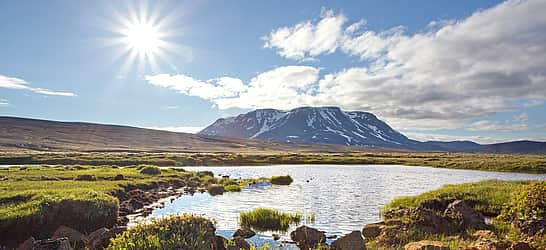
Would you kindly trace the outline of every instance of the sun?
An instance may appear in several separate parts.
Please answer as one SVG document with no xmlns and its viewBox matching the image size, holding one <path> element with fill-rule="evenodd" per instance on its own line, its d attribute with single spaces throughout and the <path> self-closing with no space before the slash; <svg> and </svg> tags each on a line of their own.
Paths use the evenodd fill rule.
<svg viewBox="0 0 546 250">
<path fill-rule="evenodd" d="M 150 54 L 157 50 L 161 44 L 160 35 L 158 29 L 149 23 L 142 22 L 136 22 L 128 25 L 127 29 L 124 33 L 126 37 L 125 38 L 126 43 L 130 48 L 138 53 Z"/>
<path fill-rule="evenodd" d="M 124 11 L 119 11 L 113 8 L 113 18 L 106 27 L 116 35 L 106 42 L 108 46 L 117 47 L 113 61 L 116 62 L 121 58 L 125 58 L 123 63 L 120 68 L 120 75 L 124 75 L 136 66 L 139 73 L 153 71 L 158 71 L 161 69 L 160 65 L 172 65 L 167 61 L 167 57 L 171 57 L 178 54 L 179 46 L 170 40 L 177 36 L 174 31 L 170 28 L 177 15 L 166 13 L 161 13 L 158 8 L 150 8 L 145 4 L 130 6 Z"/>
</svg>

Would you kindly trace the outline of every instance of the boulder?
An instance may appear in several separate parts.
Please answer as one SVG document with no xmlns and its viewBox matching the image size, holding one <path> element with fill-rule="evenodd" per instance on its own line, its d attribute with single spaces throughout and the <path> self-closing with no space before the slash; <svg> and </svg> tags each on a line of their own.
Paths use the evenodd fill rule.
<svg viewBox="0 0 546 250">
<path fill-rule="evenodd" d="M 228 244 L 227 249 L 228 250 L 250 250 L 251 248 L 250 244 L 247 242 L 246 242 L 244 238 L 240 237 L 236 237 L 232 239 L 230 244 Z"/>
<path fill-rule="evenodd" d="M 336 240 L 332 243 L 331 248 L 333 250 L 366 250 L 366 243 L 360 231 L 354 231 Z"/>
<path fill-rule="evenodd" d="M 475 250 L 505 250 L 506 248 L 503 244 L 499 242 L 495 242 L 490 240 L 484 240 L 482 241 L 481 241 L 474 243 L 470 249 Z"/>
<path fill-rule="evenodd" d="M 236 237 L 249 238 L 250 238 L 257 234 L 256 233 L 250 229 L 248 228 L 243 227 L 236 230 L 233 235 L 234 239 Z"/>
<path fill-rule="evenodd" d="M 510 248 L 508 249 L 513 250 L 533 250 L 528 243 L 524 242 L 513 242 Z"/>
<path fill-rule="evenodd" d="M 72 250 L 72 248 L 68 239 L 69 238 L 59 238 L 57 239 L 48 239 L 35 241 L 32 249 L 35 250 Z"/>
<path fill-rule="evenodd" d="M 321 243 L 325 243 L 326 238 L 325 233 L 316 229 L 305 226 L 300 226 L 294 231 L 290 234 L 291 238 L 296 244 L 300 249 L 305 249 L 314 248 Z"/>
<path fill-rule="evenodd" d="M 400 236 L 404 235 L 405 230 L 406 229 L 401 227 L 395 226 L 387 226 L 382 228 L 381 233 L 377 236 L 376 240 L 377 244 L 387 249 L 392 249 L 401 244 L 401 241 Z"/>
<path fill-rule="evenodd" d="M 423 241 L 413 242 L 409 243 L 405 245 L 404 249 L 407 250 L 449 250 L 449 247 L 444 244 L 443 242 L 426 240 L 421 240 Z"/>
<path fill-rule="evenodd" d="M 218 235 L 216 235 L 214 245 L 213 250 L 227 250 L 227 248 L 228 240 L 222 236 Z"/>
<path fill-rule="evenodd" d="M 30 237 L 22 243 L 15 249 L 18 250 L 32 250 L 34 245 L 35 239 L 32 237 Z"/>
<path fill-rule="evenodd" d="M 455 200 L 454 202 L 450 203 L 444 212 L 444 216 L 457 226 L 462 230 L 469 228 L 476 229 L 481 229 L 486 228 L 485 220 L 483 215 L 475 210 L 471 207 L 466 204 L 463 200 Z"/>
<path fill-rule="evenodd" d="M 88 248 L 93 249 L 102 249 L 108 246 L 110 239 L 114 237 L 116 235 L 113 231 L 106 228 L 100 228 L 88 235 Z"/>
<path fill-rule="evenodd" d="M 418 207 L 416 208 L 410 209 L 409 214 L 407 215 L 409 219 L 409 223 L 417 226 L 423 231 L 431 233 L 450 232 L 451 228 L 448 221 L 444 218 L 440 216 L 432 210 Z"/>
<path fill-rule="evenodd" d="M 528 237 L 535 236 L 533 235 L 540 234 L 546 234 L 546 219 L 542 218 L 542 219 L 519 220 L 516 220 L 512 222 L 512 228 L 517 232 L 523 234 Z"/>
<path fill-rule="evenodd" d="M 274 240 L 276 241 L 280 239 L 280 235 L 278 234 L 274 234 L 276 233 L 272 234 L 273 241 Z"/>
<path fill-rule="evenodd" d="M 66 237 L 71 242 L 69 243 L 73 246 L 79 247 L 83 247 L 85 242 L 86 238 L 83 234 L 76 230 L 72 228 L 62 225 L 60 225 L 53 234 L 51 238 L 54 239 L 62 238 Z"/>
<path fill-rule="evenodd" d="M 373 239 L 377 237 L 381 232 L 381 230 L 384 225 L 383 221 L 378 223 L 368 224 L 366 224 L 362 230 L 362 235 L 367 239 Z"/>
</svg>

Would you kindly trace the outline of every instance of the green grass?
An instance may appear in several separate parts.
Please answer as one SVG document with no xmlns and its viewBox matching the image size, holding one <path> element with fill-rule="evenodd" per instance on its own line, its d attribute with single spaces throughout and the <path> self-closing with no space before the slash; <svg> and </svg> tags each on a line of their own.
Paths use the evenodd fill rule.
<svg viewBox="0 0 546 250">
<path fill-rule="evenodd" d="M 140 173 L 148 175 L 157 175 L 161 174 L 161 171 L 158 167 L 154 166 L 143 166 L 145 167 L 141 168 Z"/>
<path fill-rule="evenodd" d="M 212 250 L 213 244 L 215 240 L 215 229 L 213 223 L 206 218 L 185 214 L 180 216 L 173 216 L 165 218 L 153 220 L 152 223 L 138 225 L 112 239 L 110 244 L 107 249 L 114 250 L 145 250 L 168 249 L 191 249 Z"/>
<path fill-rule="evenodd" d="M 240 213 L 240 218 L 239 218 L 241 226 L 245 226 L 250 227 L 258 231 L 277 231 L 286 232 L 291 225 L 295 224 L 299 224 L 303 218 L 303 215 L 299 213 L 289 213 L 267 208 L 258 208 L 251 211 L 245 212 Z M 314 215 L 310 215 L 308 219 L 312 221 L 315 219 Z"/>
<path fill-rule="evenodd" d="M 480 212 L 487 215 L 496 215 L 500 214 L 504 206 L 510 202 L 513 192 L 519 190 L 528 184 L 529 184 L 529 181 L 511 181 L 488 180 L 479 182 L 451 185 L 444 185 L 439 189 L 414 196 L 407 196 L 395 198 L 382 209 L 386 211 L 402 207 L 418 207 L 422 201 L 434 199 L 459 199 L 472 201 L 476 202 L 475 209 Z"/>
<path fill-rule="evenodd" d="M 241 186 L 234 184 L 230 185 L 224 186 L 226 192 L 240 192 L 242 190 Z"/>
<path fill-rule="evenodd" d="M 148 164 L 162 166 L 198 166 L 241 165 L 295 164 L 393 164 L 419 166 L 427 166 L 440 168 L 469 169 L 491 171 L 537 173 L 546 173 L 546 158 L 542 155 L 496 154 L 443 153 L 400 152 L 370 153 L 262 153 L 258 154 L 248 153 L 25 153 L 17 153 L 5 152 L 0 154 L 0 164 L 55 164 L 108 165 L 129 166 L 143 164 Z"/>
</svg>

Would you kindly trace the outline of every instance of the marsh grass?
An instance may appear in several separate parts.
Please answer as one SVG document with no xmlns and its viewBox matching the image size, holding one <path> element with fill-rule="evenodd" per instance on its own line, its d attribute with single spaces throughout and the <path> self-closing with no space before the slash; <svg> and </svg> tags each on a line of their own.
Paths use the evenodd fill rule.
<svg viewBox="0 0 546 250">
<path fill-rule="evenodd" d="M 252 228 L 258 231 L 277 231 L 286 232 L 292 224 L 298 225 L 301 221 L 303 219 L 303 215 L 299 213 L 289 213 L 267 208 L 258 208 L 251 211 L 245 212 L 240 213 L 240 218 L 239 218 L 241 226 L 244 226 Z M 310 215 L 308 219 L 312 221 L 316 220 L 314 215 Z"/>
<path fill-rule="evenodd" d="M 151 223 L 138 225 L 123 233 L 116 236 L 111 242 L 107 249 L 114 250 L 140 250 L 173 249 L 193 249 L 212 250 L 216 238 L 215 233 L 215 228 L 212 222 L 205 218 L 187 214 L 178 216 L 174 216 L 158 219 L 154 219 Z"/>
<path fill-rule="evenodd" d="M 396 198 L 391 201 L 383 208 L 383 212 L 402 207 L 418 207 L 424 200 L 439 199 L 458 199 L 471 201 L 475 204 L 473 208 L 485 215 L 492 216 L 496 216 L 500 214 L 505 205 L 510 202 L 513 192 L 519 190 L 528 184 L 530 181 L 512 181 L 488 180 L 477 182 L 451 185 L 444 185 L 439 189 L 414 196 L 404 196 Z"/>
</svg>

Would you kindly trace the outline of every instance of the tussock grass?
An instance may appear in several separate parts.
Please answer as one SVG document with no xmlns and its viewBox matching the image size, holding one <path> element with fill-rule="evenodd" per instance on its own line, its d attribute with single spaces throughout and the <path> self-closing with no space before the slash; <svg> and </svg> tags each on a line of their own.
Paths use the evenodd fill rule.
<svg viewBox="0 0 546 250">
<path fill-rule="evenodd" d="M 258 208 L 251 211 L 245 212 L 240 213 L 240 222 L 241 226 L 250 227 L 258 231 L 280 231 L 285 232 L 293 224 L 299 224 L 303 218 L 303 215 L 299 213 L 289 213 L 267 208 Z M 309 218 L 313 222 L 315 218 L 314 215 L 310 215 Z"/>
<path fill-rule="evenodd" d="M 495 216 L 500 214 L 504 206 L 510 202 L 513 192 L 519 190 L 529 184 L 529 181 L 512 181 L 490 180 L 477 182 L 451 185 L 444 185 L 439 189 L 414 196 L 406 196 L 395 198 L 382 209 L 386 211 L 402 207 L 418 207 L 422 201 L 433 199 L 461 199 L 475 202 L 474 208 L 478 211 L 486 215 Z"/>
<path fill-rule="evenodd" d="M 293 181 L 293 179 L 288 175 L 284 176 L 272 176 L 270 180 L 271 184 L 278 185 L 288 185 L 292 183 Z"/>
</svg>

